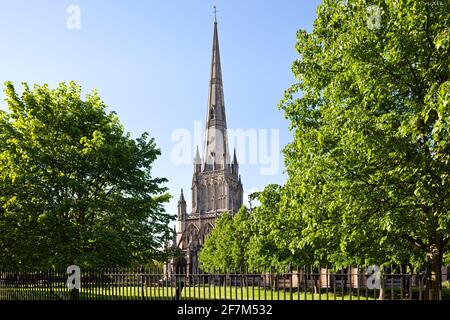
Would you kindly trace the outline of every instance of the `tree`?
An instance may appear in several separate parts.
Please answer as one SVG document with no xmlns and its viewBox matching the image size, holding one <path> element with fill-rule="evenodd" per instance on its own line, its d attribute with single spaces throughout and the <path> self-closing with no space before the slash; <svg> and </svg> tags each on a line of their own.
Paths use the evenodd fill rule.
<svg viewBox="0 0 450 320">
<path fill-rule="evenodd" d="M 357 0 L 348 2 L 325 0 L 318 10 L 313 32 L 298 31 L 296 48 L 300 56 L 293 64 L 293 71 L 298 80 L 285 94 L 281 107 L 290 121 L 295 140 L 284 149 L 289 180 L 285 187 L 291 196 L 289 219 L 301 218 L 304 227 L 300 237 L 293 237 L 289 246 L 302 246 L 314 243 L 331 243 L 327 250 L 329 258 L 342 262 L 369 261 L 378 263 L 406 261 L 416 265 L 425 262 L 429 273 L 429 284 L 433 299 L 438 298 L 443 255 L 450 249 L 450 104 L 450 2 L 437 0 L 429 1 L 403 0 L 371 1 Z"/>
<path fill-rule="evenodd" d="M 248 256 L 248 262 L 251 267 L 259 267 L 285 268 L 290 265 L 295 266 L 314 263 L 312 254 L 306 246 L 298 247 L 290 240 L 299 236 L 302 230 L 302 225 L 297 216 L 286 214 L 289 209 L 286 203 L 288 199 L 284 191 L 284 187 L 274 184 L 270 184 L 262 191 L 254 194 L 260 203 L 252 212 L 250 227 L 251 236 L 249 237 Z"/>
<path fill-rule="evenodd" d="M 240 270 L 245 270 L 247 267 L 247 257 L 249 239 L 250 233 L 248 232 L 249 220 L 250 217 L 244 205 L 233 218 L 228 214 L 224 214 L 219 217 L 212 232 L 206 240 L 204 245 L 200 253 L 200 260 L 202 267 L 206 270 L 219 270 L 223 271 Z"/>
<path fill-rule="evenodd" d="M 250 214 L 246 207 L 243 205 L 233 218 L 232 222 L 233 240 L 231 247 L 232 267 L 236 270 L 244 270 L 248 269 L 248 247 L 250 238 L 252 235 L 252 231 L 250 227 L 251 220 Z"/>
<path fill-rule="evenodd" d="M 36 268 L 59 267 L 75 264 L 85 267 L 105 267 L 124 266 L 164 259 L 163 245 L 170 235 L 168 223 L 173 217 L 164 212 L 163 204 L 171 198 L 162 185 L 167 179 L 151 177 L 152 164 L 160 153 L 153 140 L 145 133 L 135 140 L 124 130 L 115 112 L 106 113 L 107 106 L 100 99 L 96 91 L 87 95 L 85 101 L 81 97 L 81 88 L 73 82 L 66 84 L 62 83 L 55 89 L 36 85 L 32 91 L 25 83 L 23 93 L 19 96 L 11 83 L 6 83 L 6 100 L 10 113 L 0 112 L 0 248 L 0 267 L 32 267 Z"/>
<path fill-rule="evenodd" d="M 219 270 L 224 271 L 228 269 L 232 263 L 231 255 L 229 251 L 233 240 L 232 237 L 232 218 L 227 214 L 222 214 L 217 220 L 214 228 L 210 235 L 207 238 L 200 252 L 199 260 L 203 270 Z"/>
</svg>

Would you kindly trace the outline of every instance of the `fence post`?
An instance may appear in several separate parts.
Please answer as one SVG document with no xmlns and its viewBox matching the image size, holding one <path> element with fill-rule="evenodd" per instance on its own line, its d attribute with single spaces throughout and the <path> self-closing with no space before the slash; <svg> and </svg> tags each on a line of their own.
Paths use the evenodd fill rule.
<svg viewBox="0 0 450 320">
<path fill-rule="evenodd" d="M 79 300 L 79 290 L 74 288 L 74 289 L 71 290 L 70 300 Z"/>
<path fill-rule="evenodd" d="M 141 290 L 141 294 L 142 300 L 145 300 L 145 296 L 144 291 L 145 290 L 144 283 L 144 268 L 145 267 L 141 266 L 140 271 L 141 276 L 140 274 Z"/>
<path fill-rule="evenodd" d="M 292 302 L 293 298 L 293 275 L 292 270 L 291 263 L 289 263 L 288 269 L 289 283 L 290 299 Z"/>
<path fill-rule="evenodd" d="M 177 275 L 175 275 L 176 285 L 176 290 L 174 300 L 180 300 L 181 298 L 181 294 L 184 287 L 184 282 L 180 279 L 182 279 L 181 276 Z M 179 269 L 178 272 L 180 275 L 180 268 L 177 269 Z"/>
</svg>

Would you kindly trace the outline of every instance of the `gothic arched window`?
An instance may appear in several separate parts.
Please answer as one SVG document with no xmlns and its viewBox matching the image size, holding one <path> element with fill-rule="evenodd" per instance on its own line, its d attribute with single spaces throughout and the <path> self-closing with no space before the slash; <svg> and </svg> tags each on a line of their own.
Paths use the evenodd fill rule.
<svg viewBox="0 0 450 320">
<path fill-rule="evenodd" d="M 188 227 L 187 238 L 187 243 L 190 244 L 191 244 L 197 241 L 198 235 L 198 231 L 195 226 L 191 225 Z"/>
</svg>

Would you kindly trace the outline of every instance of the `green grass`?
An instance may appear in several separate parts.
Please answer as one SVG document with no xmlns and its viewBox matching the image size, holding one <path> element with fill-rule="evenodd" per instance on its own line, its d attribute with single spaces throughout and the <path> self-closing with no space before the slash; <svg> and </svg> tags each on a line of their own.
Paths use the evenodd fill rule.
<svg viewBox="0 0 450 320">
<path fill-rule="evenodd" d="M 237 300 L 316 300 L 334 300 L 335 298 L 332 291 L 329 291 L 327 296 L 326 290 L 322 290 L 320 295 L 309 292 L 301 291 L 297 291 L 297 288 L 293 288 L 292 291 L 286 290 L 272 290 L 268 288 L 250 287 L 245 288 L 226 287 L 228 288 L 213 286 L 204 288 L 200 286 L 195 288 L 184 288 L 182 297 L 186 299 L 214 299 Z M 349 300 L 351 295 L 347 292 L 343 297 L 341 291 L 336 291 L 336 300 Z M 356 299 L 356 289 L 352 294 L 352 299 Z"/>
<path fill-rule="evenodd" d="M 336 298 L 330 290 L 327 296 L 326 291 L 322 291 L 321 295 L 302 291 L 298 292 L 296 288 L 293 288 L 291 293 L 289 290 L 272 290 L 268 288 L 250 287 L 243 288 L 211 286 L 205 285 L 206 286 L 187 287 L 182 290 L 181 299 L 188 300 L 278 300 L 350 300 L 350 294 L 348 293 L 342 297 L 341 291 L 337 291 Z M 145 288 L 137 287 L 128 287 L 124 288 L 84 288 L 80 290 L 79 295 L 80 300 L 170 300 L 174 298 L 176 290 L 174 287 L 149 287 Z M 14 289 L 0 289 L 0 300 L 8 296 L 8 298 L 30 300 L 69 299 L 70 293 L 68 289 L 64 288 L 56 288 L 51 292 L 49 288 L 33 288 Z M 352 299 L 357 299 L 357 293 L 355 289 L 352 294 Z M 366 298 L 362 296 L 365 292 L 361 291 L 361 299 L 365 300 Z M 368 299 L 373 300 L 374 294 L 372 293 Z"/>
<path fill-rule="evenodd" d="M 326 289 L 322 289 L 320 294 L 313 294 L 309 291 L 302 291 L 298 292 L 296 287 L 291 290 L 272 290 L 268 288 L 256 287 L 251 286 L 242 288 L 217 286 L 200 285 L 196 286 L 187 287 L 182 290 L 181 299 L 186 300 L 289 300 L 358 300 L 358 293 L 356 289 L 352 289 L 352 295 L 347 291 L 343 296 L 341 289 L 336 289 L 336 296 L 331 288 L 327 294 Z M 174 287 L 149 287 L 143 288 L 135 286 L 131 287 L 103 288 L 85 287 L 80 290 L 79 295 L 79 300 L 170 300 L 174 298 L 176 290 Z M 64 300 L 69 299 L 71 294 L 69 290 L 62 285 L 51 290 L 45 287 L 9 288 L 0 288 L 0 300 L 12 299 L 21 300 Z M 359 293 L 359 300 L 377 300 L 379 291 L 376 292 L 362 288 Z M 387 287 L 385 294 L 386 299 L 391 299 L 393 294 L 394 299 L 401 299 L 399 288 L 392 291 Z M 442 295 L 444 300 L 450 300 L 450 288 L 443 288 Z M 417 288 L 413 288 L 412 299 L 419 299 L 419 292 Z M 402 299 L 409 299 L 409 297 L 405 297 Z"/>
</svg>

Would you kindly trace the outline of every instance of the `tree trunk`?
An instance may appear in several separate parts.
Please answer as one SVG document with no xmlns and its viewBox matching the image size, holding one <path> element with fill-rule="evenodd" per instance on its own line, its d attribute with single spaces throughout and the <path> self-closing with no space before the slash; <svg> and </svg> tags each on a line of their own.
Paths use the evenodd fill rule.
<svg viewBox="0 0 450 320">
<path fill-rule="evenodd" d="M 427 272 L 427 280 L 425 288 L 425 292 L 424 299 L 436 300 L 440 300 L 441 284 L 442 274 L 441 274 L 443 255 L 443 251 L 435 245 L 432 245 L 429 252 L 427 254 L 428 265 Z"/>
</svg>

